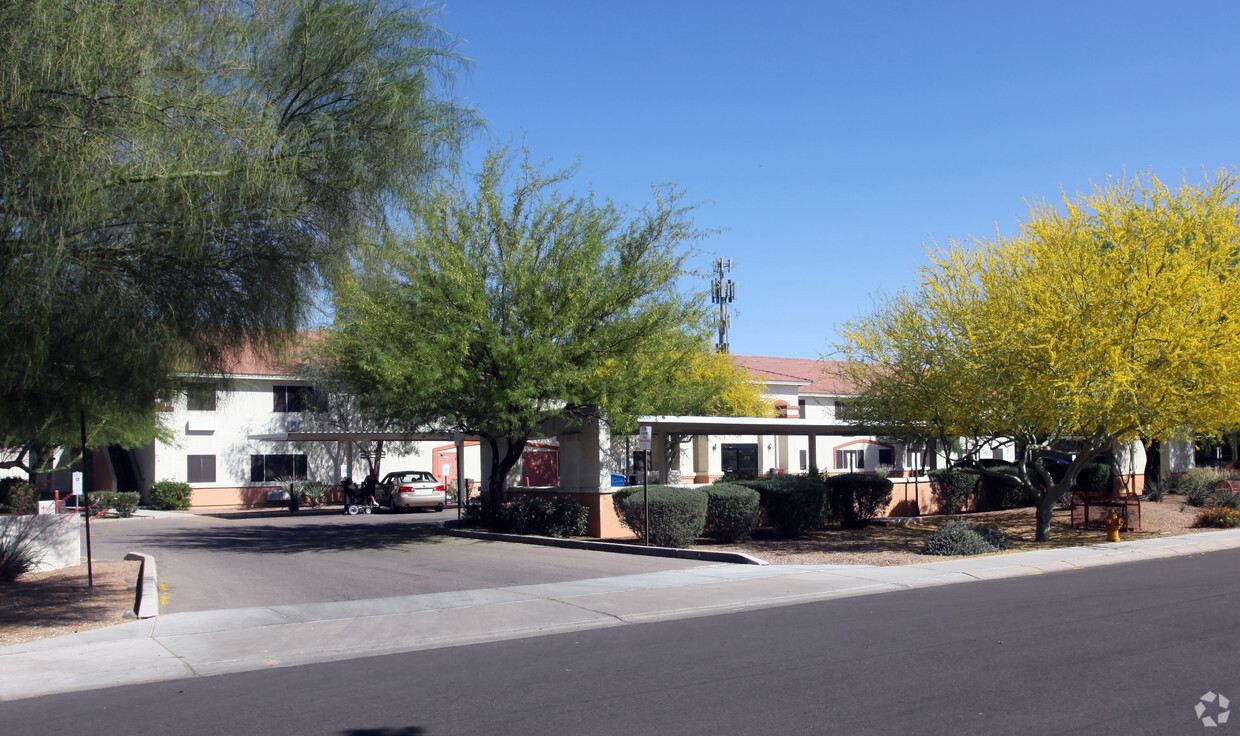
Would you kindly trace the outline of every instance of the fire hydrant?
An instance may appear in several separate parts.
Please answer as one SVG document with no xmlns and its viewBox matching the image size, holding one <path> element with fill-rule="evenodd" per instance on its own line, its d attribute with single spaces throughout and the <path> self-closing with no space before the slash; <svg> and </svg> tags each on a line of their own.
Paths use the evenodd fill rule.
<svg viewBox="0 0 1240 736">
<path fill-rule="evenodd" d="M 1105 520 L 1107 535 L 1106 542 L 1121 542 L 1120 531 L 1124 523 L 1122 517 L 1112 508 Z"/>
</svg>

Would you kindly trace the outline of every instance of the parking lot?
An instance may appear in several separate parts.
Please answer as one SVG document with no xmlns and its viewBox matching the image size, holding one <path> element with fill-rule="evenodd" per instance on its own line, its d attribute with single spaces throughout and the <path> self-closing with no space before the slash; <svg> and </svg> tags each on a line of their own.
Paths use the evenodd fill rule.
<svg viewBox="0 0 1240 736">
<path fill-rule="evenodd" d="M 282 512 L 222 514 L 180 514 L 150 518 L 95 520 L 92 524 L 92 551 L 95 560 L 117 560 L 129 552 L 142 552 L 156 557 L 161 586 L 161 612 L 167 613 L 330 601 L 353 600 L 575 580 L 698 566 L 711 563 L 458 538 L 444 534 L 437 523 L 456 518 L 456 511 L 346 516 L 335 510 L 292 515 Z"/>
</svg>

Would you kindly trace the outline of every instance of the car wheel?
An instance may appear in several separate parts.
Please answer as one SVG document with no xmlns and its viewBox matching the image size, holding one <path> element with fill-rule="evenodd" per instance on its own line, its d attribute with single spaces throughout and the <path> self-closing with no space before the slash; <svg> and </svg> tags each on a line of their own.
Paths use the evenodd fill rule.
<svg viewBox="0 0 1240 736">
<path fill-rule="evenodd" d="M 394 502 L 392 502 L 389 509 L 391 513 L 395 514 L 399 513 L 402 509 Z"/>
<path fill-rule="evenodd" d="M 435 511 L 437 512 L 441 512 L 444 510 L 445 506 L 442 504 L 435 506 Z"/>
</svg>

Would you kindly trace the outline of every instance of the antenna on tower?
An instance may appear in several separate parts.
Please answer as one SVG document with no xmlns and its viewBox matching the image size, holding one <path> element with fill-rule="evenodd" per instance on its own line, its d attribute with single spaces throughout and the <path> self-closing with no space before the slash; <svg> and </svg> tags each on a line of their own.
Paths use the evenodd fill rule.
<svg viewBox="0 0 1240 736">
<path fill-rule="evenodd" d="M 728 304 L 736 299 L 736 284 L 730 279 L 725 280 L 725 274 L 731 271 L 734 263 L 729 259 L 725 260 L 720 258 L 715 260 L 714 267 L 714 278 L 712 282 L 712 303 L 719 305 L 718 329 L 718 342 L 715 347 L 718 353 L 729 353 L 729 341 L 728 332 L 730 325 L 730 317 L 728 313 Z"/>
</svg>

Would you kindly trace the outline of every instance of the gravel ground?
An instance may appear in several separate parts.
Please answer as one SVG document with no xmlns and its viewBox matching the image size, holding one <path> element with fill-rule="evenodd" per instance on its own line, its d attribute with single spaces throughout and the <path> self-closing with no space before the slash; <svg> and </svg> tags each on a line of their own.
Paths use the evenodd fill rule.
<svg viewBox="0 0 1240 736">
<path fill-rule="evenodd" d="M 925 523 L 896 527 L 871 526 L 861 530 L 829 529 L 804 539 L 791 540 L 758 536 L 748 542 L 729 545 L 700 545 L 708 548 L 744 552 L 773 564 L 792 565 L 865 565 L 884 566 L 922 563 L 950 558 L 926 556 L 918 553 L 930 534 L 950 518 L 964 518 L 972 523 L 994 523 L 1010 533 L 1018 551 L 1094 544 L 1105 540 L 1105 531 L 1071 529 L 1068 511 L 1057 511 L 1053 520 L 1050 543 L 1033 542 L 1035 516 L 1033 509 L 1016 509 L 1010 511 L 966 515 L 962 517 L 925 517 Z M 1142 532 L 1122 535 L 1126 540 L 1166 534 L 1182 534 L 1209 530 L 1192 527 L 1197 509 L 1185 508 L 1179 497 L 1171 496 L 1161 502 L 1142 501 Z"/>
</svg>

